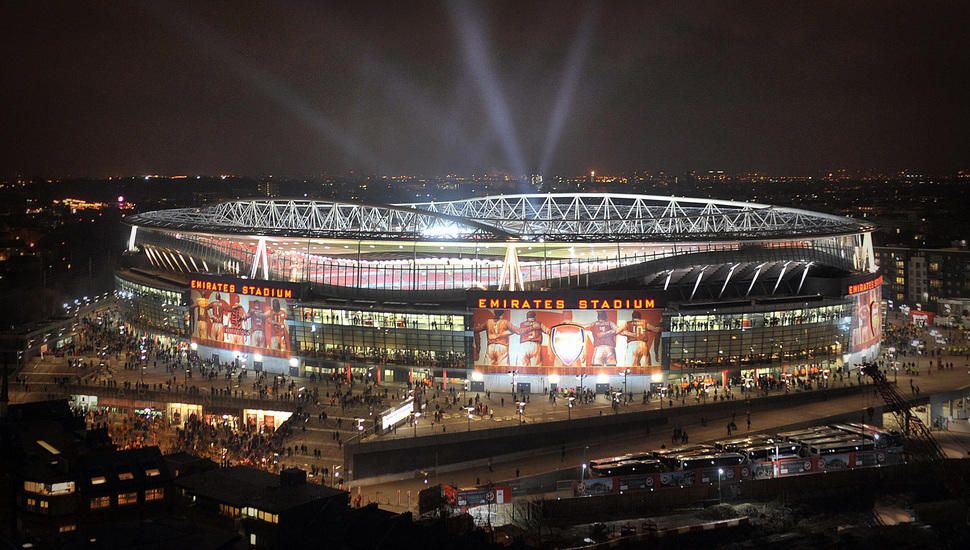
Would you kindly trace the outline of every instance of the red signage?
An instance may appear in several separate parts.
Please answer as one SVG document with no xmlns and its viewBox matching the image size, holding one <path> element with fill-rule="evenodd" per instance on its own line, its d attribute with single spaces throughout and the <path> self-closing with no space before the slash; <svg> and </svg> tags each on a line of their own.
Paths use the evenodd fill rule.
<svg viewBox="0 0 970 550">
<path fill-rule="evenodd" d="M 190 289 L 222 292 L 252 296 L 291 299 L 293 298 L 293 290 L 289 288 L 285 288 L 260 284 L 238 283 L 211 281 L 192 279 L 190 282 Z"/>
<path fill-rule="evenodd" d="M 857 294 L 871 290 L 882 285 L 883 281 L 883 276 L 881 275 L 876 278 L 865 282 L 854 284 L 850 284 L 848 287 L 848 294 L 851 295 Z"/>
<path fill-rule="evenodd" d="M 500 297 L 478 298 L 475 305 L 478 309 L 506 309 L 518 310 L 522 309 L 549 310 L 575 309 L 584 310 L 629 309 L 652 309 L 657 306 L 654 298 L 591 298 L 581 297 L 568 305 L 565 299 L 555 298 L 531 297 L 527 295 L 519 297 Z"/>
</svg>

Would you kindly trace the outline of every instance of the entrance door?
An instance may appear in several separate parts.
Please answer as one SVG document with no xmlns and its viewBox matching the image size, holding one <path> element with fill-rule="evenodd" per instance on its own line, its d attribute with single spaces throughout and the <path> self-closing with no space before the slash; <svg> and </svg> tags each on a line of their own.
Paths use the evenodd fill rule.
<svg viewBox="0 0 970 550">
<path fill-rule="evenodd" d="M 485 392 L 485 381 L 470 381 L 470 392 Z"/>
<path fill-rule="evenodd" d="M 550 383 L 550 392 L 553 393 L 557 392 L 558 390 L 558 384 L 556 383 Z"/>
<path fill-rule="evenodd" d="M 595 390 L 597 394 L 608 394 L 610 391 L 610 383 L 597 383 L 595 386 Z"/>
<path fill-rule="evenodd" d="M 527 394 L 531 394 L 531 383 L 527 382 L 516 382 L 516 389 L 517 393 Z"/>
</svg>

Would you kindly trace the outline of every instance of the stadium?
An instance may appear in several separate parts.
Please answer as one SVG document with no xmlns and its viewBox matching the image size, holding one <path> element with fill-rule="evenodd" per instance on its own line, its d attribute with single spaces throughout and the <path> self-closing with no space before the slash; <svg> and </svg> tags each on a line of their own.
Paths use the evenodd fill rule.
<svg viewBox="0 0 970 550">
<path fill-rule="evenodd" d="M 432 381 L 467 385 L 468 390 L 543 393 L 551 390 L 640 391 L 685 384 L 751 383 L 765 377 L 789 381 L 847 370 L 877 353 L 880 339 L 881 283 L 874 264 L 870 226 L 858 220 L 802 210 L 745 202 L 629 194 L 572 193 L 489 196 L 442 202 L 375 204 L 273 199 L 239 200 L 198 208 L 151 211 L 131 216 L 126 267 L 116 274 L 117 292 L 130 330 L 192 348 L 202 357 L 235 362 L 244 368 L 296 375 L 357 373 L 379 381 Z"/>
</svg>

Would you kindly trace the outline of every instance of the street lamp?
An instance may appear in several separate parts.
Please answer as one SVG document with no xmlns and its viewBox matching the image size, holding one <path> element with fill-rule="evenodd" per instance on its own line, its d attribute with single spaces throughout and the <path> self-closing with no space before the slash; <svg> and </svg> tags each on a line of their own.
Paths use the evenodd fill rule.
<svg viewBox="0 0 970 550">
<path fill-rule="evenodd" d="M 571 420 L 571 409 L 572 409 L 574 405 L 575 397 L 570 395 L 567 399 L 567 407 L 568 419 Z"/>
<path fill-rule="evenodd" d="M 584 480 L 586 468 L 587 470 L 586 452 L 590 446 L 586 445 L 583 450 L 583 461 L 581 467 L 581 471 L 580 484 Z"/>
<path fill-rule="evenodd" d="M 523 424 L 523 417 L 526 404 L 526 402 L 522 401 L 518 402 L 517 401 L 519 419 L 520 421 L 520 425 Z"/>
<path fill-rule="evenodd" d="M 420 419 L 421 413 L 419 412 L 414 412 L 413 415 L 413 422 L 412 422 L 414 430 L 414 436 L 416 439 L 416 433 L 419 417 Z"/>
<path fill-rule="evenodd" d="M 723 476 L 724 472 L 724 468 L 718 468 L 718 491 L 719 505 L 722 501 L 721 484 L 721 480 Z"/>
<path fill-rule="evenodd" d="M 624 379 L 624 399 L 625 401 L 627 394 L 628 396 L 627 385 L 627 378 L 630 373 L 631 372 L 629 368 L 628 368 L 623 371 Z"/>
<path fill-rule="evenodd" d="M 467 412 L 468 426 L 468 431 L 470 432 L 472 413 L 474 411 L 474 407 L 468 407 L 466 408 Z"/>
<path fill-rule="evenodd" d="M 517 374 L 518 374 L 516 370 L 513 370 L 508 372 L 511 376 L 511 386 L 513 397 L 514 397 L 516 393 L 515 378 Z"/>
</svg>

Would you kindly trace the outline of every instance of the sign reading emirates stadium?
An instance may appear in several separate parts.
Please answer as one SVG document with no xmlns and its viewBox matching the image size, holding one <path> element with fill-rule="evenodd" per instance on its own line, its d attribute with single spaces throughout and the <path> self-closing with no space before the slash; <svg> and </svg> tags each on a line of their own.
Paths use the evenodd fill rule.
<svg viewBox="0 0 970 550">
<path fill-rule="evenodd" d="M 562 310 L 566 309 L 587 310 L 654 309 L 664 300 L 654 296 L 647 296 L 629 291 L 621 292 L 595 291 L 582 292 L 550 293 L 526 292 L 476 292 L 470 294 L 469 307 L 475 309 L 542 310 Z"/>
<path fill-rule="evenodd" d="M 483 373 L 504 373 L 513 367 L 519 374 L 580 374 L 593 367 L 601 374 L 628 372 L 650 374 L 660 370 L 662 363 L 662 349 L 663 311 L 659 305 L 663 296 L 651 296 L 633 291 L 576 291 L 560 292 L 471 292 L 467 303 L 471 311 L 472 363 L 476 371 Z"/>
<path fill-rule="evenodd" d="M 190 284 L 190 290 L 197 290 L 221 292 L 251 296 L 274 298 L 292 299 L 296 296 L 297 292 L 292 286 L 256 281 L 239 280 L 235 281 L 225 281 L 201 279 L 191 279 Z"/>
</svg>

